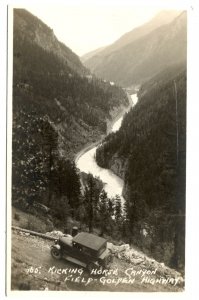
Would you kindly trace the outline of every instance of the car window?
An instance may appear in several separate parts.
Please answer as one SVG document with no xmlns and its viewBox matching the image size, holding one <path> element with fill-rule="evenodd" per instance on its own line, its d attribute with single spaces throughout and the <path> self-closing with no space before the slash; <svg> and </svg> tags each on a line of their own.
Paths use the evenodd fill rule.
<svg viewBox="0 0 199 300">
<path fill-rule="evenodd" d="M 82 251 L 87 254 L 90 254 L 91 252 L 92 251 L 88 248 L 84 247 L 82 247 Z"/>
<path fill-rule="evenodd" d="M 83 252 L 84 253 L 88 255 L 94 255 L 93 250 L 84 246 L 78 244 L 74 242 L 73 245 L 74 248 L 78 249 L 78 250 Z"/>
</svg>

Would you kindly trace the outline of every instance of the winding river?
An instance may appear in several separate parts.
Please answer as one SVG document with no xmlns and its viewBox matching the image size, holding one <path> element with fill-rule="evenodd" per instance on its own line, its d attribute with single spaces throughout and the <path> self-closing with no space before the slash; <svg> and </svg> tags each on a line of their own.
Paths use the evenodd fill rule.
<svg viewBox="0 0 199 300">
<path fill-rule="evenodd" d="M 97 165 L 95 158 L 96 148 L 98 147 L 94 146 L 92 148 L 80 155 L 76 161 L 77 168 L 82 172 L 89 173 L 96 177 L 96 176 L 100 178 L 104 184 L 104 189 L 107 193 L 109 197 L 113 197 L 118 194 L 121 198 L 122 203 L 124 200 L 122 196 L 123 182 L 123 180 L 112 172 L 111 170 L 102 168 Z M 118 130 L 119 130 L 120 127 L 123 119 L 123 116 L 113 123 L 112 127 L 110 131 L 110 132 L 114 132 Z M 132 108 L 137 102 L 137 94 L 132 94 L 131 96 L 132 104 Z"/>
</svg>

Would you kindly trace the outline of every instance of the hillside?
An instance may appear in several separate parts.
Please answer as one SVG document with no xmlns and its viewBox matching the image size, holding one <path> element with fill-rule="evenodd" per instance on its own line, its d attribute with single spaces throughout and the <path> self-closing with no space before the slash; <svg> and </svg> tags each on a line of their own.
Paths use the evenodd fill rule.
<svg viewBox="0 0 199 300">
<path fill-rule="evenodd" d="M 32 44 L 33 43 L 40 47 L 46 51 L 51 52 L 57 56 L 62 62 L 81 75 L 85 74 L 89 74 L 89 72 L 81 63 L 80 59 L 76 54 L 72 52 L 72 50 L 62 43 L 58 41 L 52 29 L 47 26 L 40 20 L 35 16 L 23 9 L 15 9 L 14 22 L 14 26 L 16 34 L 20 35 L 20 39 L 24 39 Z"/>
<path fill-rule="evenodd" d="M 143 85 L 138 94 L 139 100 L 137 104 L 130 112 L 126 114 L 119 131 L 111 134 L 105 138 L 104 143 L 97 149 L 96 158 L 99 165 L 106 168 L 110 168 L 120 176 L 123 176 L 124 182 L 123 194 L 126 200 L 126 212 L 132 239 L 144 251 L 154 257 L 158 260 L 162 260 L 169 265 L 180 269 L 184 267 L 185 207 L 186 132 L 186 69 L 182 66 L 176 66 L 175 68 L 166 70 Z"/>
<path fill-rule="evenodd" d="M 141 26 L 136 28 L 129 32 L 123 35 L 111 45 L 97 49 L 88 53 L 87 53 L 81 57 L 81 59 L 86 65 L 89 64 L 90 68 L 93 69 L 93 68 L 96 63 L 100 63 L 100 59 L 101 61 L 103 56 L 104 57 L 136 40 L 149 33 L 153 30 L 163 25 L 170 23 L 180 12 L 176 11 L 162 11 L 159 13 L 153 18 L 148 22 Z M 97 56 L 95 55 L 98 54 Z"/>
<path fill-rule="evenodd" d="M 157 16 L 148 23 L 128 33 L 122 37 L 112 45 L 99 52 L 83 63 L 93 72 L 93 73 L 100 77 L 120 84 L 123 86 L 128 86 L 134 84 L 139 84 L 147 80 L 165 68 L 175 63 L 186 62 L 186 12 L 178 13 L 177 12 L 169 13 L 164 12 Z"/>
<path fill-rule="evenodd" d="M 65 209 L 70 215 L 70 209 L 77 205 L 80 189 L 79 179 L 75 165 L 72 160 L 77 152 L 86 144 L 97 140 L 106 133 L 106 121 L 111 119 L 112 110 L 120 110 L 128 105 L 128 100 L 124 91 L 120 88 L 104 82 L 89 74 L 87 69 L 82 64 L 78 56 L 72 52 L 69 48 L 58 41 L 49 27 L 25 10 L 21 9 L 14 9 L 13 70 L 13 131 L 12 148 L 13 152 L 12 161 L 12 199 L 14 204 L 24 209 L 27 205 L 31 205 L 35 200 L 56 208 L 57 218 L 63 221 Z"/>
<path fill-rule="evenodd" d="M 89 59 L 94 56 L 98 53 L 100 52 L 100 54 L 105 47 L 101 47 L 85 54 L 81 57 L 81 60 L 83 63 Z"/>
</svg>

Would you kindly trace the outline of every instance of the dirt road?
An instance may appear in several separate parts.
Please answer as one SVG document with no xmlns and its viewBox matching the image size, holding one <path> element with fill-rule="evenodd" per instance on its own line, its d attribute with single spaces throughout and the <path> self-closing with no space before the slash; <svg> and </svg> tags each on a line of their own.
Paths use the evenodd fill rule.
<svg viewBox="0 0 199 300">
<path fill-rule="evenodd" d="M 134 266 L 130 263 L 121 260 L 115 257 L 109 273 L 94 275 L 96 274 L 90 274 L 84 269 L 79 268 L 75 265 L 63 260 L 58 261 L 52 258 L 50 254 L 50 246 L 53 242 L 37 237 L 33 236 L 17 231 L 13 231 L 12 236 L 12 263 L 11 290 L 31 290 L 76 291 L 96 291 L 149 292 L 159 291 L 168 292 L 182 291 L 181 287 L 173 281 L 163 281 L 163 277 L 159 270 L 153 268 L 144 269 L 139 266 Z"/>
</svg>

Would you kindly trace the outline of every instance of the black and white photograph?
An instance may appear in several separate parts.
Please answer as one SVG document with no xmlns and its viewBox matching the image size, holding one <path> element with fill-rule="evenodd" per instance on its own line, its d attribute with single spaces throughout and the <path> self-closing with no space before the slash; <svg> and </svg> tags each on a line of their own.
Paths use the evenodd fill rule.
<svg viewBox="0 0 199 300">
<path fill-rule="evenodd" d="M 8 116 L 7 141 L 8 145 L 7 224 L 7 291 L 12 292 L 40 291 L 44 294 L 51 291 L 64 292 L 75 291 L 94 292 L 155 292 L 184 293 L 186 284 L 185 252 L 186 220 L 186 162 L 187 120 L 187 31 L 188 7 L 161 6 L 121 1 L 115 2 L 74 2 L 43 5 L 38 4 L 8 5 L 8 95 L 7 102 Z"/>
</svg>

